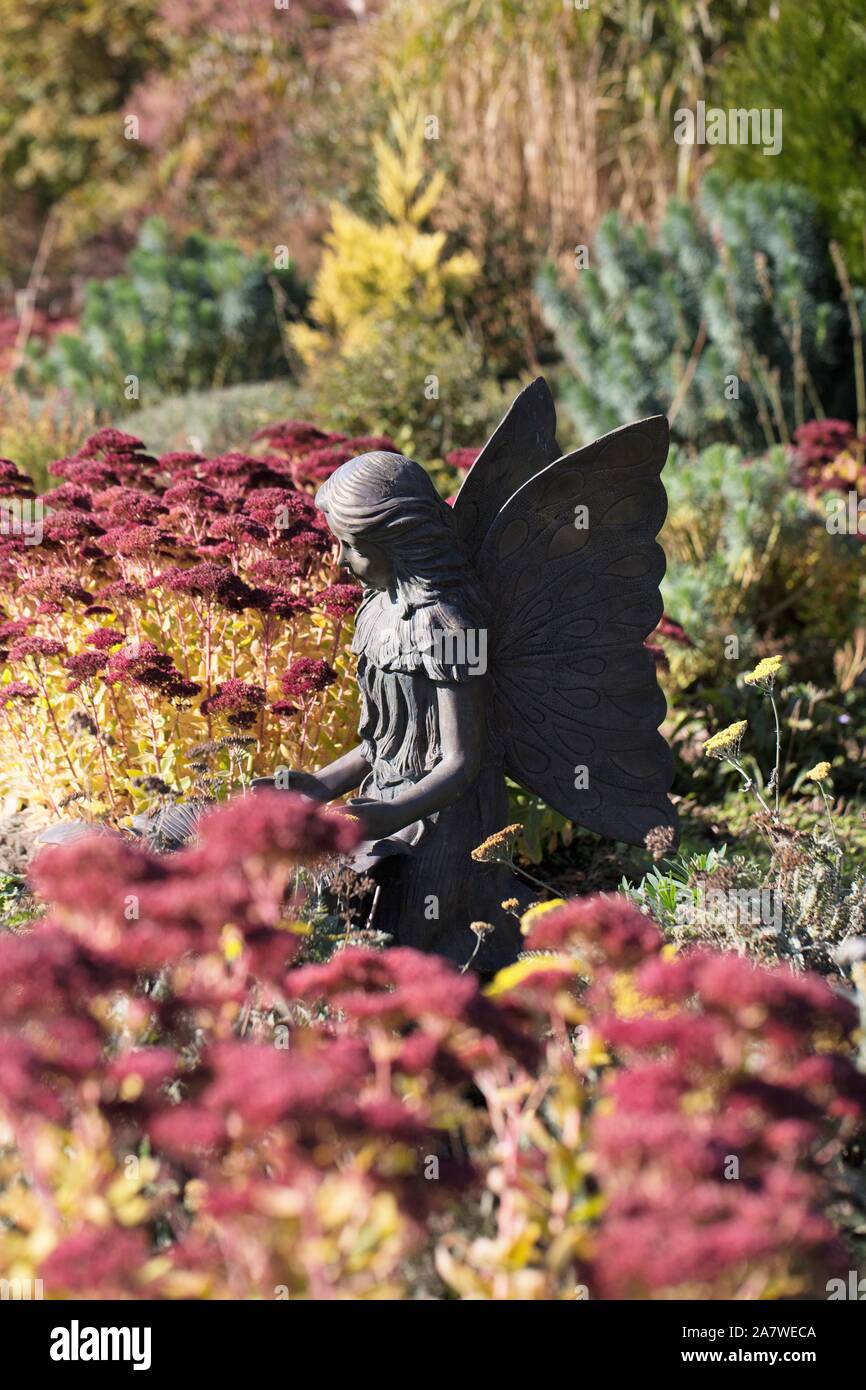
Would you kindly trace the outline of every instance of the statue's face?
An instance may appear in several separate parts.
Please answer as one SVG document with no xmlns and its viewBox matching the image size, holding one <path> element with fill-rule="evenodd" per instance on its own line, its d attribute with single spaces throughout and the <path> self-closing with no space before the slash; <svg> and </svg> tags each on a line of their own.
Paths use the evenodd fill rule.
<svg viewBox="0 0 866 1390">
<path fill-rule="evenodd" d="M 338 562 L 347 567 L 367 587 L 384 590 L 391 586 L 392 578 L 392 567 L 384 550 L 379 546 L 369 542 L 339 537 L 340 543 Z"/>
</svg>

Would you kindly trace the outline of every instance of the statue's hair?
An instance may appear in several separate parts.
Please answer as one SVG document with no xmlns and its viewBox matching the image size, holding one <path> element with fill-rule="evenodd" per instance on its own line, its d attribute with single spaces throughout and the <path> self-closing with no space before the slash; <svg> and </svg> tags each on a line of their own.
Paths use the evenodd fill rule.
<svg viewBox="0 0 866 1390">
<path fill-rule="evenodd" d="M 397 595 L 407 616 L 417 609 L 447 596 L 468 603 L 475 612 L 483 608 L 475 574 L 464 546 L 457 533 L 453 512 L 437 491 L 426 471 L 416 462 L 400 454 L 376 451 L 360 455 L 341 465 L 319 489 L 314 500 L 334 533 L 343 540 L 370 541 L 386 550 L 393 564 Z"/>
</svg>

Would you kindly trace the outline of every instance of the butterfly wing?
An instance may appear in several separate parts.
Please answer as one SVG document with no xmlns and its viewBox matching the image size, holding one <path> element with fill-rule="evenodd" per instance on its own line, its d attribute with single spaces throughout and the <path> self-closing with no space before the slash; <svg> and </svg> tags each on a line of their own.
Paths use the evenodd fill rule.
<svg viewBox="0 0 866 1390">
<path fill-rule="evenodd" d="M 482 450 L 459 490 L 454 506 L 454 515 L 459 535 L 467 546 L 471 555 L 476 555 L 487 532 L 502 507 L 519 487 L 560 456 L 556 438 L 556 414 L 552 395 L 544 378 L 538 378 L 516 397 L 509 410 Z"/>
<path fill-rule="evenodd" d="M 659 476 L 667 455 L 669 438 L 666 418 L 658 416 L 629 425 L 553 462 L 517 489 L 501 508 L 482 543 L 477 567 L 494 609 L 493 654 L 494 718 L 504 743 L 506 769 L 513 778 L 570 819 L 608 837 L 642 845 L 648 831 L 659 826 L 676 828 L 676 813 L 667 795 L 673 776 L 672 754 L 658 729 L 667 709 L 652 656 L 643 643 L 663 613 L 659 587 L 666 564 L 656 537 L 666 515 L 666 496 Z"/>
</svg>

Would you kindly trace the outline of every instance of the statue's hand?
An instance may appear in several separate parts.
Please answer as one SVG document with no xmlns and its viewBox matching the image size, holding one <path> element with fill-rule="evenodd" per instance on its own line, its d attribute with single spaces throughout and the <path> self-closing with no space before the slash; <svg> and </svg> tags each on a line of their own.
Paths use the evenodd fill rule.
<svg viewBox="0 0 866 1390">
<path fill-rule="evenodd" d="M 276 777 L 257 777 L 252 780 L 251 787 L 253 791 L 272 790 L 288 791 L 302 794 L 318 801 L 327 801 L 331 795 L 317 779 L 315 775 L 300 771 L 291 771 L 283 768 Z"/>
<path fill-rule="evenodd" d="M 360 797 L 350 799 L 346 804 L 347 812 L 359 818 L 365 839 L 375 840 L 384 838 L 404 828 L 407 823 L 406 815 L 401 809 L 398 801 L 382 801 L 369 798 Z"/>
</svg>

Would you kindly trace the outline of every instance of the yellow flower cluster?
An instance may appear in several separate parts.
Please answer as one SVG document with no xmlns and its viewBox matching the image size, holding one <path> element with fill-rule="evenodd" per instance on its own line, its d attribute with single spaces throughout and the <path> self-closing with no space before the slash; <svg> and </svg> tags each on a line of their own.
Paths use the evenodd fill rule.
<svg viewBox="0 0 866 1390">
<path fill-rule="evenodd" d="M 826 778 L 831 770 L 831 764 L 826 761 L 820 761 L 810 770 L 806 774 L 806 779 L 811 781 L 820 782 Z"/>
<path fill-rule="evenodd" d="M 738 756 L 743 735 L 747 727 L 747 720 L 742 720 L 736 722 L 714 735 L 704 743 L 703 754 L 723 759 L 732 759 Z"/>
<path fill-rule="evenodd" d="M 483 863 L 500 862 L 509 862 L 516 839 L 523 832 L 523 824 L 515 823 L 496 832 L 483 841 L 480 845 L 471 851 L 471 857 L 474 861 Z"/>
<path fill-rule="evenodd" d="M 744 676 L 744 680 L 747 685 L 754 686 L 759 685 L 768 690 L 772 688 L 775 679 L 778 674 L 782 664 L 782 659 L 779 655 L 762 659 L 757 665 L 753 671 Z"/>
</svg>

